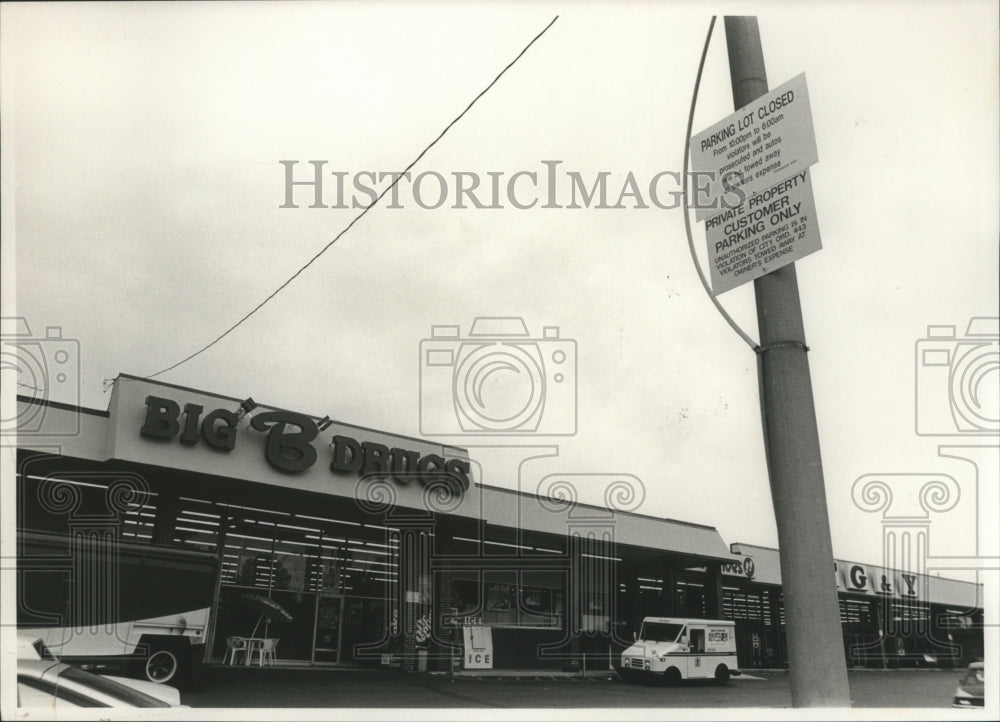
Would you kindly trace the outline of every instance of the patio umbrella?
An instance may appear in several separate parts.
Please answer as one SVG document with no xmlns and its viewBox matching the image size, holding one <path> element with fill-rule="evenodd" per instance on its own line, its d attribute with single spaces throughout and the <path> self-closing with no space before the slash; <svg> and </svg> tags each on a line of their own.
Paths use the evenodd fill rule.
<svg viewBox="0 0 1000 722">
<path fill-rule="evenodd" d="M 241 596 L 241 601 L 250 608 L 260 613 L 259 617 L 253 631 L 250 636 L 255 636 L 257 628 L 262 620 L 267 617 L 269 622 L 271 618 L 276 618 L 285 622 L 292 622 L 292 615 L 274 600 L 256 593 L 246 593 Z"/>
</svg>

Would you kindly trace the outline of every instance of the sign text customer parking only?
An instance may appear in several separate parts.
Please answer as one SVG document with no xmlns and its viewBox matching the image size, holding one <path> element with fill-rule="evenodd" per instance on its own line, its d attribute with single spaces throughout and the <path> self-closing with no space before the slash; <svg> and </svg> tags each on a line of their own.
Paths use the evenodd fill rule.
<svg viewBox="0 0 1000 722">
<path fill-rule="evenodd" d="M 805 75 L 800 75 L 691 138 L 691 168 L 703 177 L 697 177 L 694 195 L 697 220 L 705 221 L 713 292 L 719 294 L 801 258 L 821 248 L 808 168 L 818 161 Z"/>
</svg>

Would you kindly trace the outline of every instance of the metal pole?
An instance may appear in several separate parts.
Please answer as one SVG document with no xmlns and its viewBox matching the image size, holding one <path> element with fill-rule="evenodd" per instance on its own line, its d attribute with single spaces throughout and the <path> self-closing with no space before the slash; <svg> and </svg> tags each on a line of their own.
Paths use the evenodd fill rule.
<svg viewBox="0 0 1000 722">
<path fill-rule="evenodd" d="M 764 441 L 779 541 L 781 572 L 786 613 L 792 702 L 795 707 L 850 707 L 850 702 L 831 539 L 810 375 L 794 263 L 754 280 L 760 338 L 758 361 Z M 739 109 L 766 93 L 768 89 L 756 17 L 725 17 L 725 25 L 735 109 Z"/>
<path fill-rule="evenodd" d="M 202 661 L 207 663 L 211 660 L 214 648 L 215 638 L 218 621 L 218 612 L 220 605 L 223 563 L 225 556 L 225 546 L 229 526 L 235 518 L 222 514 L 220 518 L 219 529 L 217 536 L 217 552 L 215 570 L 215 581 L 206 639 L 205 650 Z"/>
</svg>

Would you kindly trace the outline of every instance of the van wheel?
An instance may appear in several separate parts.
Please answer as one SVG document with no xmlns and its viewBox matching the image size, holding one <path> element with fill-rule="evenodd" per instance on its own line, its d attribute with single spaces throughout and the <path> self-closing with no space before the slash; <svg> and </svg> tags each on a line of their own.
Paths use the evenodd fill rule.
<svg viewBox="0 0 1000 722">
<path fill-rule="evenodd" d="M 720 665 L 716 668 L 714 677 L 717 684 L 722 685 L 726 684 L 730 678 L 730 672 L 726 665 Z"/>
<path fill-rule="evenodd" d="M 679 683 L 682 679 L 679 669 L 675 667 L 669 667 L 663 674 L 664 682 L 669 685 L 673 685 Z"/>
</svg>

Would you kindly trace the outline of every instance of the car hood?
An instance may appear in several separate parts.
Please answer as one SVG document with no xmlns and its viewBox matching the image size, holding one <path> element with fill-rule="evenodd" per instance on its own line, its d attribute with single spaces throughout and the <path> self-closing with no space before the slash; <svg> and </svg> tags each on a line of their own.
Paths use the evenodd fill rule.
<svg viewBox="0 0 1000 722">
<path fill-rule="evenodd" d="M 180 693 L 176 688 L 168 685 L 149 681 L 117 676 L 107 675 L 101 675 L 110 679 L 165 702 L 172 706 L 181 706 Z"/>
</svg>

